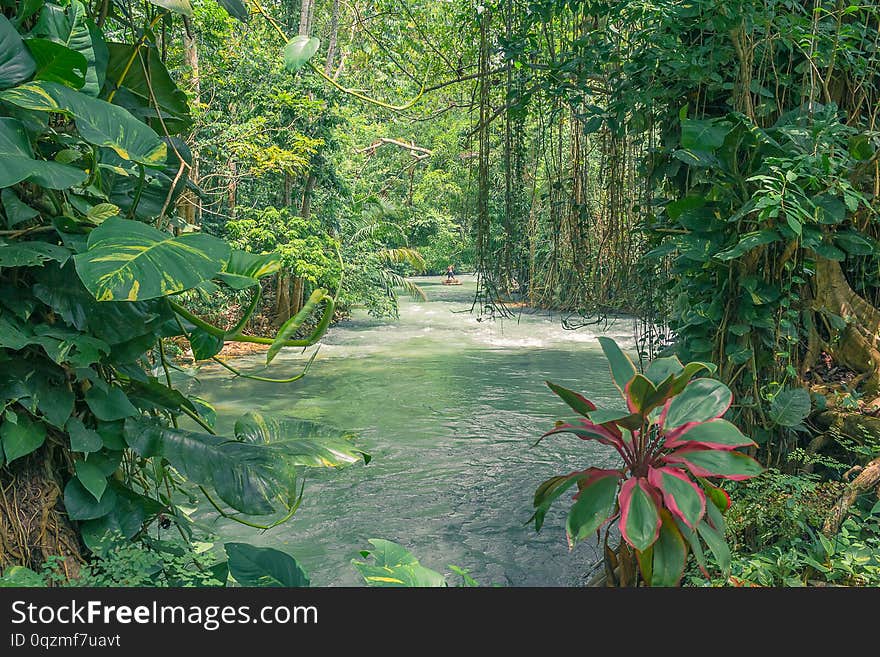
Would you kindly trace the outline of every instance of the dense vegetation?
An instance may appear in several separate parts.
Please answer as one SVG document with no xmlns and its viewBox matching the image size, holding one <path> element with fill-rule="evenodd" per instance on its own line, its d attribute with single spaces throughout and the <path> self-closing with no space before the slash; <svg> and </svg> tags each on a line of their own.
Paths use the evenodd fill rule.
<svg viewBox="0 0 880 657">
<path fill-rule="evenodd" d="M 288 521 L 303 500 L 302 468 L 346 465 L 369 458 L 343 430 L 254 412 L 237 420 L 232 437 L 216 436 L 214 408 L 174 388 L 179 358 L 214 359 L 239 377 L 294 384 L 308 369 L 252 374 L 216 358 L 227 342 L 267 347 L 267 366 L 284 347 L 310 348 L 358 306 L 381 318 L 396 315 L 398 294 L 423 294 L 406 275 L 455 267 L 479 274 L 476 312 L 506 315 L 514 302 L 562 311 L 572 330 L 621 314 L 640 319 L 636 365 L 615 348 L 603 343 L 629 414 L 598 409 L 577 392 L 550 386 L 583 419 L 563 429 L 616 447 L 622 470 L 586 470 L 544 482 L 534 497 L 536 527 L 555 498 L 578 485 L 567 526 L 571 545 L 607 526 L 604 581 L 621 584 L 876 584 L 880 579 L 877 489 L 880 482 L 880 205 L 880 7 L 832 0 L 494 1 L 285 0 L 0 0 L 0 400 L 0 569 L 27 567 L 59 582 L 218 585 L 228 582 L 300 585 L 308 580 L 289 555 L 229 542 L 224 555 L 199 549 L 187 505 L 204 504 L 257 529 Z M 355 563 L 370 584 L 370 568 L 400 567 L 401 583 L 446 583 L 399 546 L 376 541 L 375 564 Z"/>
</svg>

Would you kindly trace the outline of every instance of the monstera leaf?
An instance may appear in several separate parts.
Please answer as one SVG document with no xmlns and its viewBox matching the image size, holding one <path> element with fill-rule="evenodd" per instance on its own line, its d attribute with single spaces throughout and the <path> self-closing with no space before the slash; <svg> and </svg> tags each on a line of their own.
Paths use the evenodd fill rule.
<svg viewBox="0 0 880 657">
<path fill-rule="evenodd" d="M 187 97 L 177 86 L 169 74 L 157 48 L 121 43 L 108 43 L 109 59 L 107 69 L 108 87 L 111 83 L 117 90 L 113 102 L 128 109 L 132 114 L 149 122 L 158 130 L 162 129 L 156 121 L 158 116 L 162 116 L 164 128 L 172 134 L 178 134 L 189 130 L 191 122 Z M 121 79 L 121 85 L 116 87 Z"/>
<path fill-rule="evenodd" d="M 233 249 L 224 270 L 216 276 L 230 287 L 239 290 L 258 285 L 260 278 L 273 274 L 279 271 L 281 267 L 280 257 L 276 254 L 254 254 L 238 249 Z"/>
<path fill-rule="evenodd" d="M 220 239 L 202 233 L 189 233 L 176 237 L 136 221 L 111 218 L 92 231 L 88 241 L 88 250 L 74 258 L 78 274 L 89 291 L 100 301 L 133 301 L 157 298 L 190 289 L 216 275 L 225 265 L 229 257 L 229 246 Z"/>
<path fill-rule="evenodd" d="M 234 431 L 237 439 L 255 445 L 269 445 L 278 450 L 290 464 L 311 467 L 341 467 L 363 459 L 365 463 L 369 463 L 371 456 L 350 442 L 351 434 L 340 433 L 340 431 L 322 424 L 299 419 L 265 416 L 258 413 L 248 412 L 236 421 Z"/>
<path fill-rule="evenodd" d="M 167 146 L 149 126 L 138 120 L 123 108 L 84 94 L 54 82 L 40 81 L 27 83 L 0 93 L 1 100 L 21 108 L 34 111 L 62 113 L 73 117 L 80 135 L 86 141 L 94 145 L 111 149 L 124 159 L 148 166 L 160 166 L 165 164 Z"/>
<path fill-rule="evenodd" d="M 31 36 L 47 39 L 82 57 L 84 66 L 82 83 L 75 86 L 90 96 L 97 96 L 103 81 L 98 62 L 100 58 L 97 53 L 104 42 L 100 42 L 96 49 L 85 6 L 78 0 L 73 0 L 66 10 L 56 4 L 46 3 L 35 26 L 31 32 Z M 31 40 L 28 44 L 40 64 L 40 59 L 35 51 Z M 38 79 L 53 79 L 46 77 L 42 77 L 38 75 Z"/>
<path fill-rule="evenodd" d="M 268 420 L 257 414 L 248 414 L 236 423 L 236 439 L 171 428 L 155 421 L 131 418 L 125 421 L 125 438 L 129 446 L 141 457 L 161 456 L 166 459 L 191 482 L 213 488 L 221 499 L 234 509 L 250 515 L 266 515 L 275 512 L 278 500 L 286 500 L 289 509 L 296 497 L 297 465 L 325 467 L 347 465 L 364 454 L 344 440 L 321 432 L 316 424 L 287 420 Z"/>
<path fill-rule="evenodd" d="M 0 13 L 0 89 L 5 89 L 20 83 L 30 78 L 36 69 L 35 62 L 22 41 L 20 36 L 10 21 Z"/>
<path fill-rule="evenodd" d="M 290 72 L 296 72 L 312 58 L 318 50 L 320 43 L 319 39 L 315 37 L 301 36 L 293 37 L 286 45 L 283 50 L 283 60 L 286 67 Z"/>
<path fill-rule="evenodd" d="M 227 555 L 230 574 L 241 586 L 270 587 L 309 587 L 309 578 L 302 566 L 291 556 L 274 548 L 258 547 L 243 543 L 225 543 L 224 548 Z"/>
<path fill-rule="evenodd" d="M 75 89 L 79 89 L 84 85 L 87 68 L 87 62 L 81 54 L 63 45 L 47 39 L 30 39 L 25 43 L 35 59 L 37 67 L 35 74 L 35 79 L 62 83 Z"/>
<path fill-rule="evenodd" d="M 60 163 L 34 159 L 23 124 L 16 119 L 0 116 L 0 188 L 9 187 L 23 181 L 33 182 L 38 185 L 52 189 L 64 189 L 80 184 L 85 181 L 87 174 L 78 168 Z"/>
<path fill-rule="evenodd" d="M 382 587 L 446 587 L 445 577 L 440 573 L 432 570 L 421 565 L 413 555 L 400 545 L 385 539 L 368 539 L 375 549 L 371 551 L 362 551 L 361 554 L 364 558 L 372 556 L 374 560 L 373 564 L 352 560 L 352 564 L 360 573 L 368 585 Z"/>
</svg>

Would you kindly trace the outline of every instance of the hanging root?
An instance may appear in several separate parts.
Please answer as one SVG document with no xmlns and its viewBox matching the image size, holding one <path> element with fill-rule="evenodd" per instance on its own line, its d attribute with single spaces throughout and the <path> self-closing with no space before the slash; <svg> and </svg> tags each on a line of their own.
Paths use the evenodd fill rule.
<svg viewBox="0 0 880 657">
<path fill-rule="evenodd" d="M 63 509 L 61 488 L 52 474 L 50 450 L 44 447 L 32 455 L 20 459 L 0 470 L 0 571 L 11 565 L 24 566 L 38 571 L 51 555 L 65 557 L 59 567 L 60 573 L 68 580 L 78 577 L 83 558 L 78 535 Z"/>
</svg>

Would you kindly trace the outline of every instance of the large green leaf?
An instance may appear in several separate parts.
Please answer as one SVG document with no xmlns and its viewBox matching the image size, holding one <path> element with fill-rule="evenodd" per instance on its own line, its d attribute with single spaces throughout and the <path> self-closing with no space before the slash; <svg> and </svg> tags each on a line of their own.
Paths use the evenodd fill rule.
<svg viewBox="0 0 880 657">
<path fill-rule="evenodd" d="M 111 149 L 123 159 L 149 166 L 160 166 L 165 164 L 167 148 L 165 142 L 146 124 L 138 120 L 123 108 L 84 94 L 57 83 L 37 81 L 24 84 L 0 93 L 0 100 L 4 101 L 27 110 L 62 113 L 73 117 L 80 135 L 84 140 L 94 145 Z"/>
<path fill-rule="evenodd" d="M 611 515 L 617 495 L 617 490 L 620 479 L 619 474 L 614 473 L 593 478 L 579 491 L 577 499 L 572 506 L 569 512 L 566 523 L 566 532 L 570 549 L 579 541 L 586 539 L 599 529 Z"/>
<path fill-rule="evenodd" d="M 262 587 L 308 587 L 310 582 L 308 576 L 302 566 L 292 557 L 286 553 L 270 547 L 258 547 L 243 543 L 224 543 L 228 562 L 229 572 L 236 581 L 243 586 Z"/>
<path fill-rule="evenodd" d="M 218 0 L 219 4 L 233 17 L 243 22 L 247 21 L 249 17 L 249 12 L 242 0 Z"/>
<path fill-rule="evenodd" d="M 732 400 L 732 394 L 728 387 L 719 381 L 708 378 L 699 378 L 689 383 L 680 394 L 671 399 L 665 411 L 665 416 L 663 426 L 668 431 L 689 422 L 704 422 L 722 415 L 727 411 Z"/>
<path fill-rule="evenodd" d="M 732 128 L 729 124 L 713 119 L 700 120 L 690 119 L 681 119 L 681 145 L 683 149 L 692 149 L 698 151 L 712 152 L 723 145 L 725 138 Z"/>
<path fill-rule="evenodd" d="M 18 458 L 32 453 L 44 443 L 47 434 L 45 425 L 37 420 L 30 419 L 27 415 L 19 413 L 14 415 L 17 421 L 13 422 L 7 417 L 0 425 L 0 437 L 7 464 Z"/>
<path fill-rule="evenodd" d="M 34 415 L 41 414 L 48 423 L 61 430 L 73 411 L 75 396 L 69 386 L 65 370 L 44 359 L 34 362 L 23 359 L 14 359 L 5 363 L 0 369 L 0 399 L 16 400 Z"/>
<path fill-rule="evenodd" d="M 70 251 L 64 247 L 45 242 L 35 241 L 23 241 L 21 242 L 6 243 L 0 242 L 0 268 L 7 267 L 23 267 L 40 266 L 45 262 L 51 260 L 63 263 L 71 256 Z"/>
<path fill-rule="evenodd" d="M 805 420 L 811 411 L 811 399 L 808 391 L 803 388 L 793 388 L 780 391 L 772 400 L 768 415 L 776 423 L 782 426 L 791 427 L 796 426 Z"/>
<path fill-rule="evenodd" d="M 545 381 L 546 385 L 569 406 L 572 410 L 585 417 L 590 417 L 590 413 L 596 410 L 596 406 L 582 395 L 578 393 L 553 383 L 549 381 Z"/>
<path fill-rule="evenodd" d="M 238 249 L 232 249 L 230 257 L 223 271 L 216 276 L 229 286 L 238 290 L 257 285 L 260 278 L 273 274 L 279 271 L 281 267 L 281 260 L 279 255 L 273 253 L 265 254 L 254 254 Z"/>
<path fill-rule="evenodd" d="M 189 0 L 147 0 L 152 4 L 167 10 L 171 12 L 181 14 L 188 17 L 193 17 L 193 9 Z"/>
<path fill-rule="evenodd" d="M 645 371 L 645 376 L 656 386 L 660 386 L 669 376 L 680 374 L 685 367 L 675 355 L 670 357 L 656 358 L 650 363 Z"/>
<path fill-rule="evenodd" d="M 166 128 L 171 135 L 188 131 L 192 124 L 187 97 L 170 76 L 157 48 L 121 43 L 108 43 L 107 87 L 118 89 L 113 102 L 124 107 L 136 116 L 148 122 L 159 132 Z M 157 122 L 158 117 L 162 117 L 162 123 Z"/>
<path fill-rule="evenodd" d="M 720 449 L 733 449 L 738 447 L 755 446 L 755 442 L 746 436 L 734 425 L 726 420 L 718 418 L 705 422 L 684 426 L 666 439 L 666 447 L 672 447 L 685 443 L 690 443 Z"/>
<path fill-rule="evenodd" d="M 315 37 L 301 36 L 293 37 L 286 45 L 283 50 L 283 60 L 286 68 L 291 72 L 296 72 L 314 56 L 320 45 L 320 40 Z"/>
<path fill-rule="evenodd" d="M 685 540 L 669 512 L 661 508 L 660 512 L 662 523 L 657 541 L 653 545 L 653 552 L 652 573 L 650 581 L 651 586 L 660 587 L 676 586 L 679 582 L 684 571 L 687 555 L 687 548 Z"/>
<path fill-rule="evenodd" d="M 75 464 L 75 469 L 77 478 L 82 485 L 88 492 L 92 494 L 96 501 L 100 501 L 104 492 L 107 487 L 107 479 L 99 467 L 88 461 L 78 460 Z"/>
<path fill-rule="evenodd" d="M 137 414 L 137 410 L 132 404 L 120 387 L 111 386 L 104 390 L 94 385 L 85 392 L 85 400 L 90 409 L 98 419 L 106 421 L 120 420 Z"/>
<path fill-rule="evenodd" d="M 74 89 L 80 89 L 85 83 L 85 77 L 88 65 L 83 55 L 59 43 L 46 39 L 35 38 L 26 41 L 26 45 L 34 58 L 37 68 L 34 78 L 40 80 L 57 82 L 67 85 Z"/>
<path fill-rule="evenodd" d="M 294 474 L 281 461 L 273 449 L 217 436 L 170 428 L 157 421 L 128 418 L 125 423 L 125 438 L 129 446 L 140 456 L 145 458 L 161 456 L 190 481 L 196 484 L 212 487 L 223 501 L 236 510 L 253 515 L 273 514 L 278 496 L 290 493 L 295 487 Z"/>
<path fill-rule="evenodd" d="M 373 564 L 352 559 L 352 564 L 360 573 L 369 586 L 386 587 L 446 587 L 446 581 L 442 574 L 422 566 L 414 556 L 400 545 L 386 540 L 373 538 L 368 541 L 374 546 L 373 550 L 360 552 L 363 557 L 373 557 Z"/>
<path fill-rule="evenodd" d="M 87 520 L 99 518 L 111 512 L 116 505 L 118 497 L 116 491 L 111 487 L 106 488 L 101 498 L 97 500 L 80 482 L 77 478 L 72 478 L 67 484 L 64 491 L 64 505 L 70 520 Z"/>
<path fill-rule="evenodd" d="M 636 368 L 632 361 L 619 347 L 613 339 L 602 336 L 598 338 L 603 351 L 609 363 L 613 382 L 623 394 L 626 385 L 637 373 Z"/>
<path fill-rule="evenodd" d="M 327 291 L 322 288 L 317 288 L 310 296 L 299 312 L 288 320 L 281 326 L 267 352 L 267 357 L 266 361 L 268 365 L 283 347 L 285 342 L 293 338 L 298 330 L 302 325 L 311 315 L 318 303 L 319 303 L 327 297 Z"/>
<path fill-rule="evenodd" d="M 50 2 L 45 5 L 39 19 L 31 32 L 31 36 L 45 37 L 73 51 L 82 57 L 85 62 L 83 83 L 77 87 L 90 96 L 97 96 L 101 86 L 99 72 L 96 62 L 97 58 L 87 12 L 83 3 L 78 0 L 73 0 L 66 9 Z"/>
<path fill-rule="evenodd" d="M 253 412 L 248 412 L 236 421 L 234 431 L 236 438 L 249 444 L 270 446 L 279 451 L 284 460 L 293 465 L 312 467 L 342 467 L 363 459 L 366 464 L 371 460 L 371 456 L 350 442 L 351 435 L 319 423 L 299 419 L 268 416 Z"/>
<path fill-rule="evenodd" d="M 202 233 L 189 233 L 176 237 L 139 222 L 112 217 L 91 232 L 88 243 L 88 251 L 75 257 L 77 272 L 88 290 L 99 300 L 131 301 L 157 298 L 190 289 L 214 276 L 222 269 L 229 257 L 229 246 L 218 238 Z"/>
<path fill-rule="evenodd" d="M 696 477 L 720 477 L 735 480 L 741 480 L 753 477 L 761 473 L 763 469 L 757 461 L 746 455 L 738 452 L 692 447 L 679 449 L 664 457 L 667 463 L 684 464 Z"/>
<path fill-rule="evenodd" d="M 4 15 L 0 14 L 0 89 L 5 89 L 16 85 L 30 78 L 33 74 L 36 68 L 34 60 L 23 43 L 21 37 L 12 24 Z"/>
<path fill-rule="evenodd" d="M 22 202 L 16 193 L 13 189 L 5 188 L 0 193 L 0 198 L 2 198 L 2 205 L 7 221 L 7 227 L 11 228 L 18 224 L 29 221 L 39 216 L 39 211 Z"/>
<path fill-rule="evenodd" d="M 661 522 L 657 507 L 649 492 L 647 481 L 642 478 L 633 478 L 626 481 L 621 488 L 619 503 L 621 511 L 619 526 L 622 536 L 631 546 L 640 551 L 646 551 L 657 539 Z"/>
<path fill-rule="evenodd" d="M 34 159 L 24 126 L 20 121 L 7 117 L 0 117 L 0 188 L 9 187 L 23 181 L 28 181 L 50 189 L 65 189 L 82 183 L 87 177 L 86 171 L 61 163 Z"/>
<path fill-rule="evenodd" d="M 79 418 L 72 417 L 67 420 L 66 430 L 70 438 L 70 447 L 71 451 L 86 453 L 97 452 L 103 447 L 103 441 L 100 435 L 95 431 L 87 428 Z"/>
</svg>

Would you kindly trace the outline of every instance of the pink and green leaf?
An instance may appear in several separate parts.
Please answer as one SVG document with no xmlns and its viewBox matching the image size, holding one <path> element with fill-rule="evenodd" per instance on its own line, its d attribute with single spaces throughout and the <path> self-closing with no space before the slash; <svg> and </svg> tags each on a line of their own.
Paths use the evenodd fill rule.
<svg viewBox="0 0 880 657">
<path fill-rule="evenodd" d="M 731 564 L 731 556 L 730 549 L 725 539 L 723 532 L 713 527 L 705 519 L 698 524 L 697 529 L 700 536 L 709 548 L 722 571 L 724 578 L 729 575 Z"/>
<path fill-rule="evenodd" d="M 613 424 L 609 427 L 596 424 L 587 419 L 583 419 L 576 424 L 561 423 L 551 430 L 542 435 L 538 442 L 548 436 L 563 433 L 571 433 L 577 436 L 583 440 L 595 440 L 603 444 L 614 446 L 620 450 L 624 447 L 620 431 Z"/>
<path fill-rule="evenodd" d="M 617 388 L 623 393 L 627 384 L 632 377 L 636 375 L 637 370 L 631 359 L 622 351 L 613 339 L 604 336 L 598 338 L 602 349 L 609 363 L 612 379 Z"/>
<path fill-rule="evenodd" d="M 665 430 L 669 431 L 690 422 L 704 422 L 722 416 L 730 406 L 733 396 L 729 388 L 719 381 L 707 378 L 699 378 L 687 384 L 683 391 L 668 401 L 665 406 L 660 421 Z"/>
<path fill-rule="evenodd" d="M 645 478 L 631 478 L 626 481 L 621 488 L 619 499 L 621 514 L 619 526 L 621 534 L 628 544 L 638 550 L 644 551 L 656 541 L 660 527 L 660 517 L 654 500 L 652 488 Z"/>
<path fill-rule="evenodd" d="M 593 423 L 607 426 L 608 423 L 613 423 L 625 428 L 632 430 L 638 429 L 642 426 L 643 416 L 637 413 L 631 413 L 627 410 L 597 409 L 590 414 L 590 419 Z"/>
<path fill-rule="evenodd" d="M 533 505 L 536 509 L 530 520 L 535 520 L 535 530 L 539 532 L 543 524 L 545 515 L 554 501 L 560 497 L 565 491 L 569 489 L 577 483 L 579 479 L 586 478 L 586 473 L 579 471 L 565 475 L 552 477 L 541 484 L 536 490 L 534 496 Z"/>
<path fill-rule="evenodd" d="M 549 381 L 545 381 L 546 385 L 557 395 L 571 408 L 577 413 L 587 418 L 591 412 L 596 410 L 596 406 L 589 400 L 582 395 L 578 393 L 553 383 Z"/>
<path fill-rule="evenodd" d="M 704 422 L 689 422 L 667 433 L 665 437 L 665 445 L 668 449 L 690 444 L 725 450 L 732 450 L 739 447 L 752 446 L 757 445 L 754 441 L 747 437 L 733 424 L 723 419 L 718 418 Z"/>
<path fill-rule="evenodd" d="M 698 532 L 694 529 L 690 528 L 681 521 L 676 518 L 676 523 L 684 538 L 687 540 L 696 562 L 700 570 L 707 579 L 710 578 L 708 567 Z"/>
<path fill-rule="evenodd" d="M 662 460 L 668 464 L 682 464 L 693 474 L 698 477 L 717 477 L 735 480 L 744 480 L 760 474 L 763 470 L 759 463 L 747 455 L 733 451 L 727 451 L 697 447 L 684 447 L 664 456 Z"/>
<path fill-rule="evenodd" d="M 649 585 L 656 587 L 669 587 L 678 585 L 685 569 L 687 554 L 687 545 L 672 516 L 668 511 L 661 509 L 660 514 L 662 522 L 658 537 L 653 546 L 653 555 L 652 574 Z"/>
<path fill-rule="evenodd" d="M 663 497 L 664 504 L 669 511 L 686 523 L 688 527 L 694 528 L 702 518 L 706 508 L 706 499 L 703 491 L 680 469 L 667 467 L 649 469 L 648 481 L 660 491 Z"/>
<path fill-rule="evenodd" d="M 646 403 L 648 399 L 655 395 L 657 391 L 653 384 L 643 375 L 637 374 L 630 379 L 625 386 L 624 392 L 628 408 L 632 413 L 645 414 L 650 410 Z"/>
<path fill-rule="evenodd" d="M 595 470 L 587 480 L 581 480 L 578 485 L 580 490 L 569 512 L 566 524 L 566 531 L 569 547 L 573 548 L 575 544 L 591 535 L 607 522 L 613 514 L 621 473 L 616 470 Z"/>
</svg>

